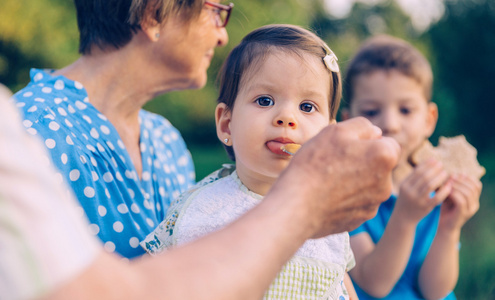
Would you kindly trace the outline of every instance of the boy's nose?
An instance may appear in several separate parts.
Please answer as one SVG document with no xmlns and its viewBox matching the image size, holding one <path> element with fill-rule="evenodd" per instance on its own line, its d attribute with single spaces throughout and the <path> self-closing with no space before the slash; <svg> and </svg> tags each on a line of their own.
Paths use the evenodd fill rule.
<svg viewBox="0 0 495 300">
<path fill-rule="evenodd" d="M 400 130 L 400 119 L 398 115 L 392 112 L 389 112 L 385 113 L 382 119 L 381 126 L 380 126 L 384 133 L 392 133 L 396 132 Z"/>
</svg>

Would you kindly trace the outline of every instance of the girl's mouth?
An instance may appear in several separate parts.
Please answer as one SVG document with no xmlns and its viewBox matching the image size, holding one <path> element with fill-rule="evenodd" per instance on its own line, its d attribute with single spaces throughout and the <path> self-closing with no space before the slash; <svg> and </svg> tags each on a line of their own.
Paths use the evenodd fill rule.
<svg viewBox="0 0 495 300">
<path fill-rule="evenodd" d="M 295 143 L 291 140 L 286 138 L 279 138 L 277 139 L 271 140 L 266 143 L 267 148 L 273 153 L 279 155 L 289 156 L 292 155 L 288 153 L 281 149 L 286 145 Z"/>
</svg>

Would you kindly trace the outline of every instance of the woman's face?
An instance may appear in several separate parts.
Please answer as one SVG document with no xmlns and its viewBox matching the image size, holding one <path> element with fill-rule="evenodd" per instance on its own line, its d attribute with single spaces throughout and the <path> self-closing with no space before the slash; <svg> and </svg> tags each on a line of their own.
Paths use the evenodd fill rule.
<svg viewBox="0 0 495 300">
<path fill-rule="evenodd" d="M 225 28 L 217 27 L 215 20 L 215 13 L 207 7 L 204 6 L 199 16 L 187 21 L 182 20 L 179 16 L 169 16 L 162 26 L 160 37 L 153 52 L 153 60 L 163 66 L 168 75 L 175 79 L 176 89 L 182 89 L 201 88 L 206 84 L 207 74 L 207 70 L 213 57 L 215 48 L 224 45 L 228 42 L 228 36 Z"/>
</svg>

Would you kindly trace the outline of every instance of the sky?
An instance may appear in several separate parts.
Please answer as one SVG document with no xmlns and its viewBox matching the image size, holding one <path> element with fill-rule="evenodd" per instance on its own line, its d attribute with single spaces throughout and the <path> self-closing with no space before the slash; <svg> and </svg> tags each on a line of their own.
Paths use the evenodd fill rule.
<svg viewBox="0 0 495 300">
<path fill-rule="evenodd" d="M 440 19 L 444 12 L 444 7 L 443 0 L 395 0 L 405 12 L 409 14 L 414 25 L 417 30 L 422 31 L 426 30 L 430 24 Z M 345 17 L 349 14 L 354 2 L 360 2 L 367 3 L 371 5 L 384 2 L 388 0 L 325 0 L 326 8 L 329 13 L 337 18 L 341 18 Z"/>
</svg>

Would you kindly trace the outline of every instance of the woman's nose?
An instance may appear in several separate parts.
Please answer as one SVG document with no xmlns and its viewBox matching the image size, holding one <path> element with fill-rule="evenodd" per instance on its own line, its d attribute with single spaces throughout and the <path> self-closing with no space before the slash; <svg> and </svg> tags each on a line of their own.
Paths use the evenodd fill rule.
<svg viewBox="0 0 495 300">
<path fill-rule="evenodd" d="M 229 39 L 228 34 L 226 30 L 227 29 L 223 27 L 219 27 L 221 28 L 218 28 L 219 32 L 219 35 L 217 45 L 218 47 L 225 46 L 228 42 Z"/>
</svg>

